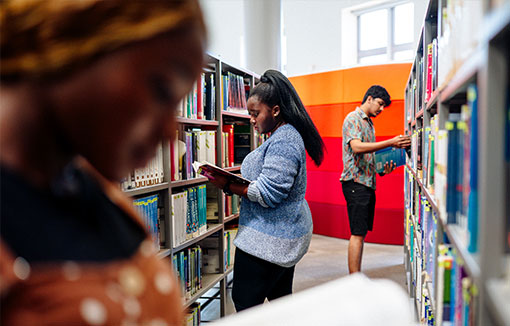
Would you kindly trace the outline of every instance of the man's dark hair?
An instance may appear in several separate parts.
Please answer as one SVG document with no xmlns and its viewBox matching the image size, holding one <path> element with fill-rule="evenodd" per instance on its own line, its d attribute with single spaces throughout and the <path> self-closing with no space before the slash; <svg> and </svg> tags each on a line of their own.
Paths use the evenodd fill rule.
<svg viewBox="0 0 510 326">
<path fill-rule="evenodd" d="M 391 103 L 390 95 L 389 94 L 385 88 L 379 85 L 372 85 L 366 92 L 363 99 L 362 104 L 366 102 L 366 101 L 369 95 L 370 96 L 374 99 L 379 98 L 383 100 L 385 104 L 386 105 L 383 106 L 388 107 Z"/>
</svg>

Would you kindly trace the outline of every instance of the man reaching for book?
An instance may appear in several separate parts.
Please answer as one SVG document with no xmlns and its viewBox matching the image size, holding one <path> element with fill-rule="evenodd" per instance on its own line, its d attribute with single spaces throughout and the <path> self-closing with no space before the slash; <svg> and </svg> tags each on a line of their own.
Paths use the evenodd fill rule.
<svg viewBox="0 0 510 326">
<path fill-rule="evenodd" d="M 375 84 L 369 88 L 365 94 L 361 105 L 347 115 L 343 123 L 343 171 L 341 175 L 342 188 L 347 206 L 351 235 L 348 248 L 348 261 L 349 273 L 359 272 L 361 268 L 361 263 L 364 241 L 367 232 L 372 230 L 375 210 L 375 193 L 376 185 L 375 152 L 388 147 L 405 148 L 411 146 L 410 137 L 400 135 L 384 141 L 376 142 L 374 127 L 371 118 L 377 117 L 391 102 L 390 96 L 385 88 Z M 385 164 L 381 176 L 392 172 L 397 165 L 391 161 Z"/>
</svg>

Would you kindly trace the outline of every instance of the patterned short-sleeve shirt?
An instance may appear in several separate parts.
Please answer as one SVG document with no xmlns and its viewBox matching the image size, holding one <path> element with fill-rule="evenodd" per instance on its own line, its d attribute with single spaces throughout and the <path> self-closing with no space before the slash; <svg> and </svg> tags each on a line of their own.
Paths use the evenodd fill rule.
<svg viewBox="0 0 510 326">
<path fill-rule="evenodd" d="M 343 170 L 340 181 L 346 181 L 351 180 L 367 186 L 376 189 L 375 166 L 375 153 L 355 154 L 350 145 L 350 141 L 354 139 L 359 139 L 363 142 L 375 142 L 375 130 L 371 119 L 358 107 L 348 114 L 344 120 L 342 132 L 343 136 Z"/>
</svg>

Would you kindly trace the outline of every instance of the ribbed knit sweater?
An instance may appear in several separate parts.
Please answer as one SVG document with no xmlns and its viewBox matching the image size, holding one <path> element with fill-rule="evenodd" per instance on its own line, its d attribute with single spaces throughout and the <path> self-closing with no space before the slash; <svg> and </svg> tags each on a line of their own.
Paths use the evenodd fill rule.
<svg viewBox="0 0 510 326">
<path fill-rule="evenodd" d="M 302 138 L 297 130 L 291 124 L 285 124 L 277 129 L 262 145 L 247 155 L 242 164 L 241 169 L 242 176 L 252 181 L 248 188 L 248 199 L 242 198 L 239 222 L 239 229 L 234 244 L 242 250 L 252 255 L 284 267 L 294 266 L 303 256 L 307 251 L 310 243 L 313 227 L 311 213 L 305 198 L 307 180 L 305 147 Z"/>
</svg>

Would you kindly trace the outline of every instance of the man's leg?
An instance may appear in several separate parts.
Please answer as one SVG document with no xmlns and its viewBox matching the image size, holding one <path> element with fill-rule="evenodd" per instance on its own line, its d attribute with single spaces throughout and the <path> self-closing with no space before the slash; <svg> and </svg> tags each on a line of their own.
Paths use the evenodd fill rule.
<svg viewBox="0 0 510 326">
<path fill-rule="evenodd" d="M 349 242 L 348 249 L 348 266 L 350 274 L 362 271 L 361 270 L 361 265 L 363 250 L 364 240 L 364 236 L 358 235 L 351 235 Z"/>
</svg>

